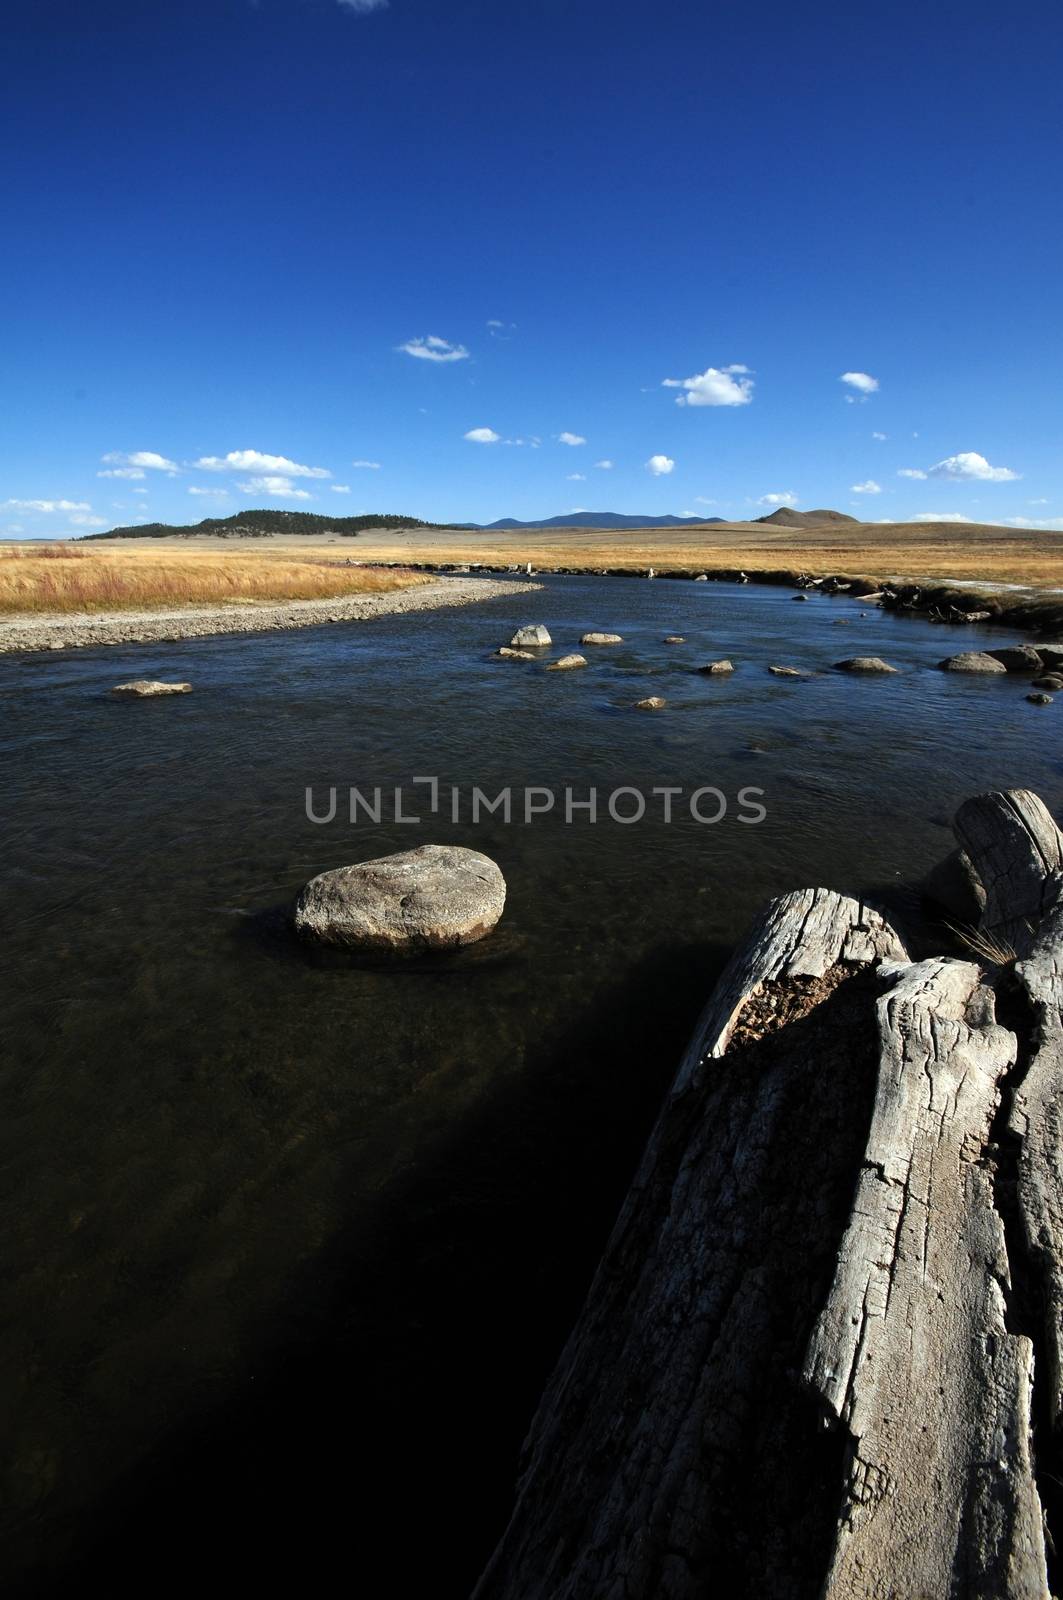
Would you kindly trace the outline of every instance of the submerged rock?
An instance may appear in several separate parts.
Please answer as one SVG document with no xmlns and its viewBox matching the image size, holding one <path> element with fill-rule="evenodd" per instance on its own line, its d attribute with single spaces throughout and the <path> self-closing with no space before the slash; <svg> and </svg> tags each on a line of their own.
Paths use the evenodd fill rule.
<svg viewBox="0 0 1063 1600">
<path fill-rule="evenodd" d="M 802 679 L 808 677 L 808 673 L 792 667 L 783 665 L 769 665 L 768 670 L 771 674 L 791 678 Z"/>
<path fill-rule="evenodd" d="M 792 596 L 793 601 L 798 602 L 807 602 L 808 598 L 807 594 L 803 593 L 798 593 Z"/>
<path fill-rule="evenodd" d="M 565 671 L 587 666 L 586 659 L 581 655 L 573 653 L 565 656 L 552 663 L 547 667 L 546 671 Z"/>
<path fill-rule="evenodd" d="M 480 940 L 496 926 L 505 905 L 506 884 L 498 865 L 484 854 L 464 847 L 425 845 L 415 849 L 328 871 L 310 880 L 299 895 L 293 916 L 297 933 L 312 941 L 383 954 L 405 955 L 460 946 Z"/>
<path fill-rule="evenodd" d="M 624 642 L 619 634 L 603 632 L 596 632 L 592 631 L 583 635 L 579 641 L 581 645 L 610 645 Z"/>
<path fill-rule="evenodd" d="M 670 645 L 677 645 L 685 642 L 685 636 L 671 635 L 669 636 L 664 636 L 663 643 Z"/>
<path fill-rule="evenodd" d="M 132 697 L 151 697 L 192 692 L 192 684 L 185 682 L 169 682 L 153 680 L 134 680 L 113 687 L 111 691 L 113 695 Z"/>
<path fill-rule="evenodd" d="M 1033 680 L 1032 687 L 1037 689 L 1056 690 L 1063 689 L 1063 676 L 1053 673 L 1051 673 Z"/>
<path fill-rule="evenodd" d="M 732 662 L 728 659 L 722 659 L 704 665 L 695 669 L 698 673 L 711 675 L 732 673 L 735 669 Z"/>
<path fill-rule="evenodd" d="M 545 626 L 540 624 L 525 625 L 518 629 L 510 641 L 510 647 L 549 647 L 552 643 L 552 638 Z"/>
<path fill-rule="evenodd" d="M 524 649 L 516 649 L 504 646 L 494 653 L 493 659 L 532 661 L 537 659 L 534 652 Z"/>
<path fill-rule="evenodd" d="M 656 710 L 665 708 L 667 703 L 664 698 L 657 696 L 651 696 L 635 702 L 635 708 L 645 710 Z"/>
<path fill-rule="evenodd" d="M 696 575 L 694 581 L 699 582 L 709 582 L 708 575 L 704 573 Z"/>
<path fill-rule="evenodd" d="M 834 664 L 837 670 L 851 673 L 876 674 L 887 674 L 896 673 L 900 670 L 878 657 L 867 657 L 859 656 L 845 659 Z"/>
<path fill-rule="evenodd" d="M 938 663 L 940 670 L 955 672 L 998 674 L 1006 672 L 1006 667 L 993 656 L 984 652 L 962 652 L 945 659 Z"/>
<path fill-rule="evenodd" d="M 1036 705 L 1049 705 L 1053 703 L 1053 696 L 1039 691 L 1030 693 L 1026 697 L 1027 701 Z"/>
</svg>

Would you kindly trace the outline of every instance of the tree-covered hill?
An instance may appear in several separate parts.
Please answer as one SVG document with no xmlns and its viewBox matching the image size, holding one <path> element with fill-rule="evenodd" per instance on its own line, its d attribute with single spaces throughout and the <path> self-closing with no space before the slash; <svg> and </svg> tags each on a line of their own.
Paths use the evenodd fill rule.
<svg viewBox="0 0 1063 1600">
<path fill-rule="evenodd" d="M 367 514 L 337 517 L 308 512 L 280 510 L 247 510 L 222 518 L 208 518 L 194 525 L 172 525 L 158 522 L 118 528 L 85 537 L 91 540 L 130 538 L 199 537 L 266 537 L 272 535 L 302 535 L 319 537 L 327 534 L 353 536 L 366 529 L 393 527 L 430 527 L 435 525 L 410 516 L 383 514 Z"/>
</svg>

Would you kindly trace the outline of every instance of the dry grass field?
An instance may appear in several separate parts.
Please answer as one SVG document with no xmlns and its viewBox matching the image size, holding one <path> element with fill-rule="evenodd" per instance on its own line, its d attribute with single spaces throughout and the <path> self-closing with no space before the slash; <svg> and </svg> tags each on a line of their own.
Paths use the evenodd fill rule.
<svg viewBox="0 0 1063 1600">
<path fill-rule="evenodd" d="M 466 532 L 438 529 L 373 529 L 355 539 L 321 543 L 284 535 L 250 540 L 184 538 L 0 545 L 0 615 L 93 613 L 340 597 L 393 591 L 427 580 L 419 573 L 372 565 L 441 562 L 598 569 L 708 571 L 742 569 L 751 573 L 834 575 L 1017 586 L 1027 590 L 1063 592 L 1063 531 L 1035 531 L 976 524 L 839 524 L 797 528 L 749 522 L 668 529 L 605 530 L 567 529 Z"/>
<path fill-rule="evenodd" d="M 0 615 L 91 613 L 178 608 L 186 606 L 325 599 L 395 591 L 428 581 L 422 574 L 345 565 L 346 556 L 322 550 L 282 548 L 206 550 L 153 542 L 140 545 L 117 541 L 113 544 L 15 544 L 0 547 Z"/>
<path fill-rule="evenodd" d="M 354 541 L 359 559 L 386 561 L 469 561 L 605 568 L 672 568 L 690 571 L 737 568 L 752 572 L 807 572 L 812 574 L 976 581 L 1063 590 L 1063 531 L 1027 530 L 980 524 L 846 524 L 794 529 L 751 522 L 675 529 L 616 531 L 568 529 L 475 532 L 380 530 L 367 532 Z"/>
</svg>

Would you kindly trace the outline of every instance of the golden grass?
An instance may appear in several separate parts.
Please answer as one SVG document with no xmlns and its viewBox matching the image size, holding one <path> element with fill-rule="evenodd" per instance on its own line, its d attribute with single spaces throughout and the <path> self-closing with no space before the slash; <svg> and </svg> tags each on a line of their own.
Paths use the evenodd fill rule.
<svg viewBox="0 0 1063 1600">
<path fill-rule="evenodd" d="M 744 523 L 675 529 L 499 531 L 481 533 L 369 530 L 359 537 L 360 554 L 379 561 L 476 561 L 492 564 L 532 562 L 535 567 L 570 566 L 630 569 L 652 567 L 692 571 L 737 568 L 750 572 L 804 571 L 816 576 L 833 575 L 969 580 L 1063 589 L 1063 531 L 1014 529 L 976 524 L 849 524 L 797 529 Z"/>
<path fill-rule="evenodd" d="M 165 548 L 130 547 L 124 544 L 102 550 L 97 546 L 9 546 L 0 548 L 0 614 L 86 613 L 278 601 L 326 599 L 393 591 L 429 581 L 423 574 L 346 565 L 343 557 L 318 551 L 222 552 Z"/>
</svg>

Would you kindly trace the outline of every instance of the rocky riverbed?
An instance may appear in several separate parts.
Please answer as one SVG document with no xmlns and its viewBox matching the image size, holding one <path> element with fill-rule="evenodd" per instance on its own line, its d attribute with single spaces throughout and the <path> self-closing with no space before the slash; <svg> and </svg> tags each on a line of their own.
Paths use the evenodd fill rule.
<svg viewBox="0 0 1063 1600">
<path fill-rule="evenodd" d="M 0 653 L 47 650 L 187 639 L 235 633 L 247 633 L 300 628 L 473 603 L 539 589 L 537 582 L 481 578 L 465 579 L 442 577 L 420 587 L 322 600 L 190 607 L 176 610 L 21 616 L 0 621 Z"/>
</svg>

